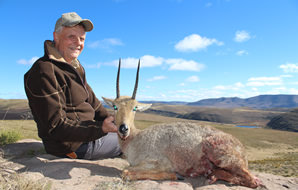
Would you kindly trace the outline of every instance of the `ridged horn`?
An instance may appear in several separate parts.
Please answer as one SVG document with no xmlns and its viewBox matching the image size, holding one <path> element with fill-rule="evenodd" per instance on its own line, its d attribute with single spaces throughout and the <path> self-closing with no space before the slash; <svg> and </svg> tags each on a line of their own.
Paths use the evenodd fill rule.
<svg viewBox="0 0 298 190">
<path fill-rule="evenodd" d="M 119 80 L 120 74 L 121 62 L 121 58 L 119 58 L 118 73 L 117 73 L 116 88 L 116 98 L 119 98 L 120 96 Z"/>
<path fill-rule="evenodd" d="M 140 59 L 139 59 L 137 71 L 135 85 L 133 95 L 132 94 L 132 99 L 135 99 L 136 98 L 136 94 L 138 86 L 139 74 L 140 63 Z"/>
</svg>

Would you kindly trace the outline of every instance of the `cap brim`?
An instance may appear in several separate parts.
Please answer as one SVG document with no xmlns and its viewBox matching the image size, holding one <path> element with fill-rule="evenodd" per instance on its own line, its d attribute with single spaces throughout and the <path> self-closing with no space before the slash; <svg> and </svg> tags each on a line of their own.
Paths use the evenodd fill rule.
<svg viewBox="0 0 298 190">
<path fill-rule="evenodd" d="M 92 30 L 93 28 L 93 24 L 90 20 L 86 19 L 84 19 L 79 23 L 82 23 L 83 24 L 86 31 L 88 32 Z"/>
<path fill-rule="evenodd" d="M 93 28 L 93 24 L 90 20 L 86 19 L 82 19 L 82 20 L 75 21 L 71 23 L 64 24 L 64 26 L 72 27 L 77 25 L 81 23 L 82 23 L 86 32 L 88 32 L 92 30 Z"/>
</svg>

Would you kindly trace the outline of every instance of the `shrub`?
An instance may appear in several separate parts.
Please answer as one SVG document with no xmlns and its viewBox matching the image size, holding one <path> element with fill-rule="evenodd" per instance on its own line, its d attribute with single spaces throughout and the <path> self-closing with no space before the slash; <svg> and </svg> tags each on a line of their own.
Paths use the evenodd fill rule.
<svg viewBox="0 0 298 190">
<path fill-rule="evenodd" d="M 19 132 L 13 131 L 3 131 L 1 132 L 0 133 L 0 143 L 1 147 L 3 145 L 10 144 L 16 142 L 21 139 L 21 134 Z"/>
</svg>

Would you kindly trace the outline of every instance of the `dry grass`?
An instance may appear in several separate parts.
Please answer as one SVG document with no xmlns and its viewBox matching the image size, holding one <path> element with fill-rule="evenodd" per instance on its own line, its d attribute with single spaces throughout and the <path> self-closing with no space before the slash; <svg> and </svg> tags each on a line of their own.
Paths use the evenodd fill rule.
<svg viewBox="0 0 298 190">
<path fill-rule="evenodd" d="M 249 161 L 249 168 L 253 170 L 256 170 L 262 172 L 270 173 L 287 177 L 293 176 L 298 177 L 298 152 L 290 152 L 292 153 L 280 154 L 275 158 L 268 158 L 261 160 Z"/>
<path fill-rule="evenodd" d="M 51 183 L 43 183 L 29 179 L 25 178 L 19 174 L 15 173 L 16 174 L 6 175 L 1 172 L 0 173 L 0 189 L 3 190 L 50 190 L 51 188 Z"/>
<path fill-rule="evenodd" d="M 22 139 L 33 139 L 40 140 L 37 133 L 37 128 L 35 122 L 32 120 L 0 120 L 0 133 L 4 131 L 16 131 L 20 133 Z"/>
<path fill-rule="evenodd" d="M 0 99 L 0 106 L 1 110 L 5 110 L 10 109 L 8 110 L 15 109 L 28 109 L 28 101 L 25 99 Z"/>
<path fill-rule="evenodd" d="M 97 184 L 95 188 L 92 190 L 109 190 L 107 189 L 116 190 L 136 190 L 134 186 L 133 187 L 133 182 L 130 182 L 120 179 L 116 180 L 110 181 L 105 181 Z"/>
<path fill-rule="evenodd" d="M 25 176 L 21 174 L 23 173 L 18 173 L 13 170 L 9 165 L 5 164 L 3 164 L 7 162 L 3 157 L 3 153 L 0 148 L 0 189 L 3 190 L 50 190 L 52 185 L 51 182 L 44 180 L 40 180 L 38 181 L 24 177 Z"/>
</svg>

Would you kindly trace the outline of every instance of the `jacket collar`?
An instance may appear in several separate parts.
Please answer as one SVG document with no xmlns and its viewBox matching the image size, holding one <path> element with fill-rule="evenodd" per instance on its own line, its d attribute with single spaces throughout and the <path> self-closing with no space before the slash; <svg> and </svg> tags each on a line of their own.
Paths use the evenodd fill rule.
<svg viewBox="0 0 298 190">
<path fill-rule="evenodd" d="M 46 40 L 45 43 L 45 52 L 48 56 L 50 60 L 51 59 L 55 61 L 67 63 L 66 61 L 55 47 L 54 42 L 49 40 Z M 79 61 L 77 59 L 73 61 L 72 61 L 71 65 L 75 68 L 76 68 L 76 69 L 80 67 Z"/>
</svg>

